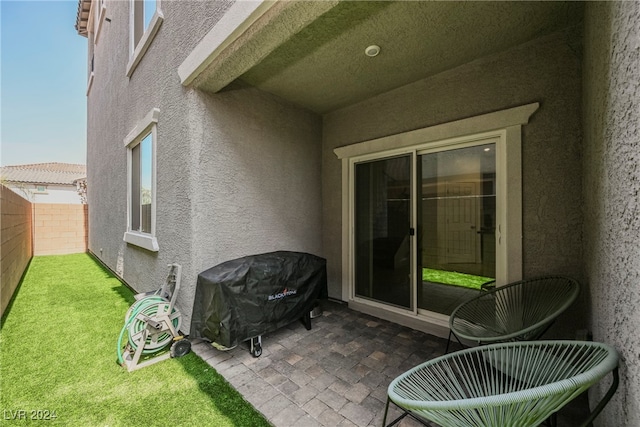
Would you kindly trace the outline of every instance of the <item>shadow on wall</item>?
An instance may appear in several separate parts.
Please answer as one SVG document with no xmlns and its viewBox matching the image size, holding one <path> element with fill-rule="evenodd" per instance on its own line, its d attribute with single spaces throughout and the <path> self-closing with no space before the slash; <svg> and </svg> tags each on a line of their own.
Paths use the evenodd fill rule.
<svg viewBox="0 0 640 427">
<path fill-rule="evenodd" d="M 1 298 L 0 314 L 3 318 L 10 308 L 10 303 L 14 294 L 19 287 L 25 272 L 33 255 L 32 221 L 32 204 L 2 184 L 0 188 L 0 218 L 2 241 L 0 252 L 1 288 L 0 292 Z"/>
</svg>

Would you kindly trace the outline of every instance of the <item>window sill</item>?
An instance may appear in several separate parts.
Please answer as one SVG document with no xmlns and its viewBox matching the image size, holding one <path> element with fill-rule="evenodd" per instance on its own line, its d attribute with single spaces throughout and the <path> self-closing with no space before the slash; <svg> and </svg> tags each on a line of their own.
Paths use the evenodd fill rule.
<svg viewBox="0 0 640 427">
<path fill-rule="evenodd" d="M 157 9 L 147 29 L 135 48 L 127 65 L 126 72 L 126 77 L 131 77 L 135 69 L 148 49 L 162 23 L 164 18 L 160 10 Z"/>
<path fill-rule="evenodd" d="M 89 77 L 87 86 L 86 95 L 87 97 L 89 94 L 90 93 L 94 78 L 94 72 L 92 71 Z"/>
<path fill-rule="evenodd" d="M 159 246 L 156 237 L 149 234 L 128 231 L 124 233 L 123 240 L 127 243 L 143 248 L 149 251 L 155 252 L 159 252 Z"/>
</svg>

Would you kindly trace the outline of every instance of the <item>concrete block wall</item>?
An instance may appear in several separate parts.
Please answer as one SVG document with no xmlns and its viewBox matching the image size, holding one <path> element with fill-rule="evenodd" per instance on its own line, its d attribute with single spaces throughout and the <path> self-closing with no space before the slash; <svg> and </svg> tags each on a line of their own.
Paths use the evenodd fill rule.
<svg viewBox="0 0 640 427">
<path fill-rule="evenodd" d="M 1 238 L 0 255 L 1 286 L 0 293 L 0 315 L 2 315 L 8 305 L 33 254 L 32 241 L 32 207 L 31 203 L 6 187 L 0 185 L 0 234 Z"/>
<path fill-rule="evenodd" d="M 88 205 L 58 204 L 43 204 L 33 204 L 34 232 L 34 255 L 56 255 L 87 252 L 87 245 L 88 229 L 87 225 L 88 217 Z"/>
</svg>

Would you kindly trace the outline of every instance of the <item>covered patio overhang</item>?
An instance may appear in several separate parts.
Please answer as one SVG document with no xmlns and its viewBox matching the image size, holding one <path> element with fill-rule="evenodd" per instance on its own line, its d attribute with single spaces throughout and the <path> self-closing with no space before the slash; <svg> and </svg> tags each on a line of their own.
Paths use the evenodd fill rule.
<svg viewBox="0 0 640 427">
<path fill-rule="evenodd" d="M 324 114 L 472 61 L 510 48 L 581 22 L 583 3 L 575 2 L 433 2 L 411 1 L 386 2 L 363 1 L 243 1 L 234 3 L 179 67 L 178 72 L 183 85 L 211 93 L 217 93 L 235 80 L 253 86 L 320 114 Z M 379 46 L 379 54 L 369 57 L 365 51 L 369 46 Z"/>
<path fill-rule="evenodd" d="M 568 87 L 580 77 L 570 73 L 580 47 L 573 44 L 579 37 L 573 37 L 583 18 L 583 3 L 575 2 L 284 1 L 235 2 L 179 66 L 178 73 L 183 85 L 224 99 L 224 89 L 253 87 L 318 116 L 323 122 L 315 141 L 322 141 L 321 175 L 322 195 L 322 248 L 328 260 L 329 296 L 346 301 L 354 309 L 437 335 L 446 336 L 448 315 L 441 309 L 419 308 L 417 292 L 413 287 L 409 310 L 358 298 L 354 277 L 353 217 L 349 159 L 337 154 L 358 143 L 367 144 L 395 135 L 406 139 L 409 132 L 446 125 L 456 129 L 456 133 L 438 133 L 440 140 L 476 135 L 508 128 L 509 140 L 520 141 L 520 127 L 545 102 L 551 105 L 538 122 L 525 154 L 516 149 L 505 161 L 500 170 L 511 172 L 506 182 L 533 182 L 531 173 L 520 170 L 520 158 L 528 155 L 527 164 L 539 163 L 543 150 L 538 146 L 549 138 L 544 129 L 557 122 L 561 111 L 575 111 L 576 91 L 559 94 L 558 86 Z M 517 194 L 512 188 L 511 205 L 500 210 L 506 224 L 519 224 L 505 241 L 513 241 L 533 252 L 538 242 L 522 239 L 521 223 L 527 219 L 518 184 Z M 521 252 L 503 249 L 502 264 L 518 268 L 498 267 L 501 285 L 538 272 L 536 266 L 525 268 Z M 549 139 L 565 140 L 564 145 L 550 143 L 559 151 L 566 151 L 566 140 L 576 141 L 569 126 Z M 502 120 L 497 128 L 489 118 L 496 114 L 509 115 L 515 111 L 527 113 L 517 121 Z M 565 38 L 564 33 L 571 34 L 559 49 L 546 50 L 544 39 Z M 457 76 L 444 89 L 437 85 L 443 75 Z M 483 124 L 472 132 L 461 124 L 461 119 Z M 529 203 L 534 205 L 539 190 L 529 188 Z M 410 263 L 415 266 L 420 256 L 414 247 Z M 367 54 L 373 45 L 380 49 L 376 56 Z M 564 163 L 561 174 L 565 182 L 568 169 Z M 566 100 L 570 100 L 556 111 L 550 109 Z M 572 171 L 580 168 L 572 163 Z M 573 116 L 562 120 L 572 122 Z"/>
</svg>

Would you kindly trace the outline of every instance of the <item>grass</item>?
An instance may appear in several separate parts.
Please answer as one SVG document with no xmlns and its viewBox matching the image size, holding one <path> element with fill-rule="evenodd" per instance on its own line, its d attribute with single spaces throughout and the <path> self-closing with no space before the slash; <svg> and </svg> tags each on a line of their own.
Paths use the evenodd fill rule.
<svg viewBox="0 0 640 427">
<path fill-rule="evenodd" d="M 33 411 L 55 411 L 56 418 L 46 425 L 83 426 L 194 426 L 198 425 L 221 426 L 269 426 L 268 422 L 250 405 L 212 368 L 193 353 L 181 358 L 167 360 L 131 373 L 116 364 L 116 341 L 128 308 L 134 300 L 131 292 L 87 254 L 60 256 L 34 257 L 10 309 L 3 319 L 0 335 L 0 406 L 3 411 L 2 423 L 21 425 L 43 423 L 29 420 Z M 19 409 L 26 411 L 27 420 L 11 420 Z"/>
<path fill-rule="evenodd" d="M 482 284 L 494 280 L 493 278 L 448 271 L 423 268 L 423 280 L 435 283 L 440 283 L 464 287 L 479 290 Z"/>
</svg>

